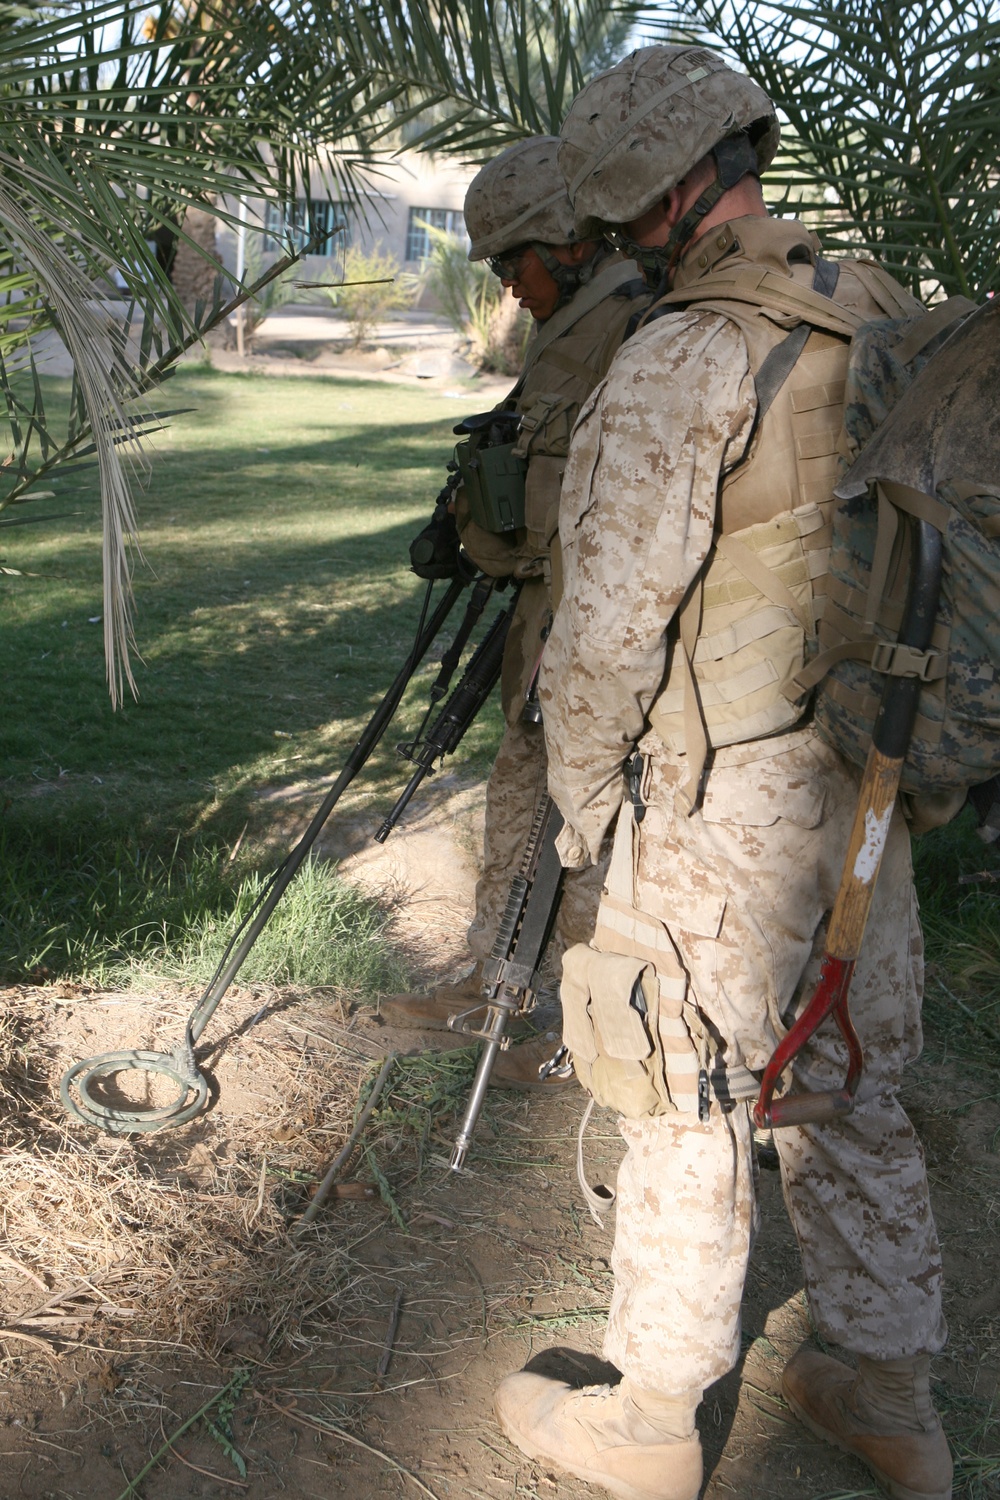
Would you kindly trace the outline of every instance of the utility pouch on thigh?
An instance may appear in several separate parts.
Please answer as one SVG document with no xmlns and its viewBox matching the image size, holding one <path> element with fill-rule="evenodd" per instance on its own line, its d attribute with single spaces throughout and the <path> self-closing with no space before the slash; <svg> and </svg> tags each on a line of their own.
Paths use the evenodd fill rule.
<svg viewBox="0 0 1000 1500">
<path fill-rule="evenodd" d="M 599 952 L 581 943 L 568 949 L 563 958 L 562 992 L 564 1039 L 581 1082 L 597 1102 L 633 1119 L 661 1114 L 671 1109 L 656 1043 L 659 1002 L 657 977 L 652 965 L 641 959 Z"/>
<path fill-rule="evenodd" d="M 634 874 L 641 831 L 627 802 L 620 812 L 606 884 L 598 912 L 594 940 L 605 952 L 585 944 L 570 948 L 563 957 L 564 1038 L 584 1087 L 601 1103 L 632 1119 L 676 1112 L 701 1114 L 708 1077 L 709 1037 L 695 1006 L 688 1001 L 688 978 L 670 934 L 663 922 L 635 905 Z"/>
</svg>

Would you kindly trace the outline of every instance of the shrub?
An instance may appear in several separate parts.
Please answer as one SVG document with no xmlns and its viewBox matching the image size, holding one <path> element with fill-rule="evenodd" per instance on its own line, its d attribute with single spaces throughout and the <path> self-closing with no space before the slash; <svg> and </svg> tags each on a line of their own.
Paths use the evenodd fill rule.
<svg viewBox="0 0 1000 1500">
<path fill-rule="evenodd" d="M 381 244 L 368 251 L 352 246 L 345 251 L 343 284 L 331 283 L 320 290 L 349 320 L 352 336 L 352 348 L 359 349 L 375 326 L 391 311 L 410 308 L 419 286 L 419 278 L 411 273 L 402 272 L 394 256 L 381 250 Z"/>
<path fill-rule="evenodd" d="M 520 311 L 484 262 L 469 262 L 465 246 L 457 236 L 426 224 L 432 246 L 427 275 L 429 286 L 437 298 L 443 313 L 457 333 L 467 340 L 478 368 L 514 376 L 520 371 L 532 320 Z"/>
</svg>

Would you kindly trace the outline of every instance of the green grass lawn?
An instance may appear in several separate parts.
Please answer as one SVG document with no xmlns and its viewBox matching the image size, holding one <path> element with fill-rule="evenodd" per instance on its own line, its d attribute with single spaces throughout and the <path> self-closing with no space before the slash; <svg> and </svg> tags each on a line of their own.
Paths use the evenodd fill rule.
<svg viewBox="0 0 1000 1500">
<path fill-rule="evenodd" d="M 108 964 L 164 937 L 162 932 L 225 908 L 239 879 L 274 859 L 256 790 L 335 774 L 403 661 L 413 634 L 424 588 L 407 569 L 407 545 L 428 514 L 454 441 L 451 429 L 464 403 L 414 388 L 325 379 L 278 380 L 219 374 L 199 366 L 186 368 L 166 388 L 171 407 L 193 407 L 156 438 L 151 476 L 137 500 L 146 566 L 136 566 L 139 699 L 112 713 L 104 680 L 98 503 L 93 481 L 49 504 L 51 511 L 80 510 L 74 518 L 6 532 L 5 562 L 41 577 L 0 579 L 6 668 L 0 748 L 4 795 L 2 968 L 10 976 L 44 964 L 50 972 L 105 973 Z M 435 666 L 431 657 L 365 777 L 387 806 L 408 772 L 391 748 L 415 726 Z M 499 709 L 492 704 L 468 736 L 453 763 L 484 775 L 499 733 Z M 237 862 L 224 861 L 248 823 Z"/>
</svg>

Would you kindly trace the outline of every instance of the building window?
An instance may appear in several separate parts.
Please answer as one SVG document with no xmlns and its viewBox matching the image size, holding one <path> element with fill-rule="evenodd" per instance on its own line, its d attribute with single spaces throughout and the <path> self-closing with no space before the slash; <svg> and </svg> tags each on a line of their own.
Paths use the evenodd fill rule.
<svg viewBox="0 0 1000 1500">
<path fill-rule="evenodd" d="M 350 241 L 350 231 L 346 204 L 337 201 L 302 198 L 291 204 L 266 203 L 264 249 L 286 249 L 290 243 L 295 251 L 301 251 L 309 240 L 319 237 L 319 241 L 312 253 L 329 256 L 339 253 Z"/>
<path fill-rule="evenodd" d="M 443 209 L 424 207 L 410 207 L 409 212 L 405 259 L 409 262 L 427 260 L 431 251 L 431 237 L 428 231 L 428 225 L 455 235 L 468 243 L 463 213 L 459 210 Z"/>
</svg>

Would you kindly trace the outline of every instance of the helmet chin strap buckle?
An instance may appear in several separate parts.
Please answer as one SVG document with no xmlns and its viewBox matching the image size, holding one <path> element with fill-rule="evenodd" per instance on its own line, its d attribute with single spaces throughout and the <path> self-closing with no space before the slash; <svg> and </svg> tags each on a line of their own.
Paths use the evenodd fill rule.
<svg viewBox="0 0 1000 1500">
<path fill-rule="evenodd" d="M 662 246 L 641 247 L 618 231 L 612 236 L 612 243 L 636 259 L 649 282 L 662 284 L 668 281 L 681 255 L 693 237 L 700 222 L 730 188 L 734 187 L 745 175 L 758 173 L 758 159 L 748 133 L 743 131 L 721 139 L 711 151 L 717 165 L 716 175 L 697 200 L 672 229 L 668 238 Z"/>
</svg>

